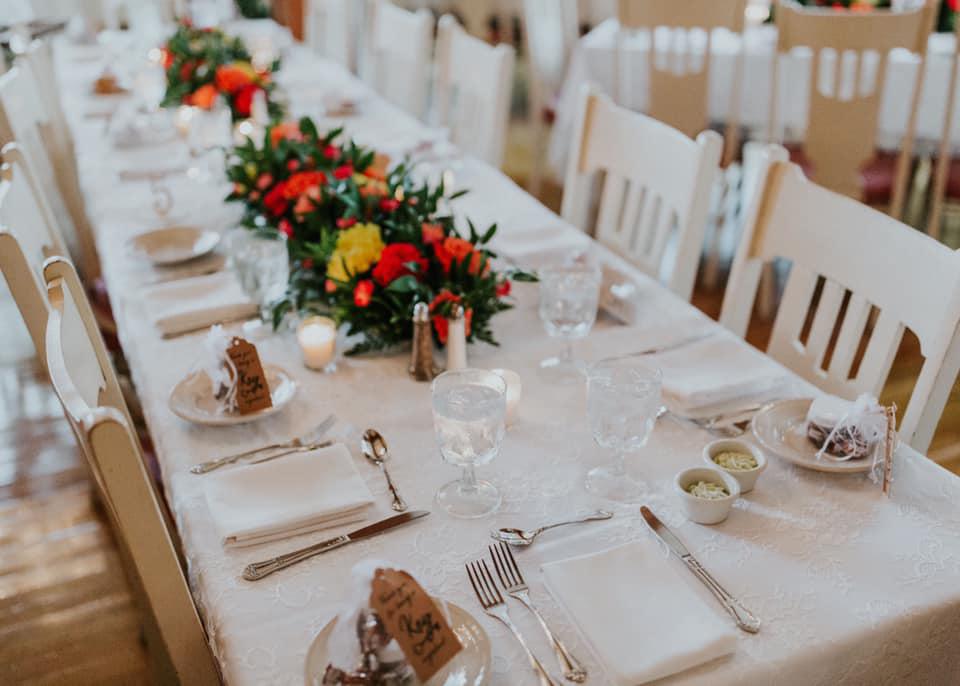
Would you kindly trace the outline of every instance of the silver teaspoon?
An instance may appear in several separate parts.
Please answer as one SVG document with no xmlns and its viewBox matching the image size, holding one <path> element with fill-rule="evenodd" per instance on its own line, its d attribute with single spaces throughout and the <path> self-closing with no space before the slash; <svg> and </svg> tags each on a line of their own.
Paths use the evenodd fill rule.
<svg viewBox="0 0 960 686">
<path fill-rule="evenodd" d="M 408 506 L 399 494 L 392 480 L 385 463 L 388 458 L 388 450 L 385 439 L 373 428 L 365 430 L 361 440 L 361 448 L 366 459 L 379 466 L 384 475 L 393 498 L 392 509 L 399 512 L 407 510 Z"/>
<path fill-rule="evenodd" d="M 525 530 L 514 528 L 501 528 L 491 532 L 491 538 L 516 546 L 527 546 L 533 543 L 535 538 L 545 531 L 562 526 L 598 520 L 607 520 L 614 516 L 611 511 L 599 510 L 576 519 L 553 523 L 531 530 Z"/>
</svg>

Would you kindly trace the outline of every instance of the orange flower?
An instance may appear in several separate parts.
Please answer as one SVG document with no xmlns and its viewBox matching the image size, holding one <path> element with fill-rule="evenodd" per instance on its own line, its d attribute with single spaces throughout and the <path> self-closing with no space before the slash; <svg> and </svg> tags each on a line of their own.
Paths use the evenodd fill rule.
<svg viewBox="0 0 960 686">
<path fill-rule="evenodd" d="M 211 109 L 219 94 L 216 88 L 213 84 L 205 84 L 196 90 L 189 98 L 189 104 L 204 109 Z"/>
<path fill-rule="evenodd" d="M 376 153 L 373 161 L 369 167 L 364 171 L 364 175 L 370 178 L 382 181 L 386 180 L 387 171 L 390 161 L 390 157 L 384 154 Z"/>
<path fill-rule="evenodd" d="M 366 279 L 368 280 L 362 280 L 357 283 L 353 294 L 354 304 L 359 307 L 368 307 L 372 299 L 374 288 L 374 281 Z"/>
<path fill-rule="evenodd" d="M 444 231 L 442 225 L 433 223 L 423 222 L 422 225 L 422 240 L 425 245 L 430 245 L 435 243 L 444 239 Z"/>
<path fill-rule="evenodd" d="M 235 93 L 245 86 L 254 83 L 256 79 L 255 73 L 248 65 L 244 66 L 237 63 L 233 63 L 219 66 L 215 73 L 215 82 L 216 86 L 220 91 L 230 93 Z"/>
<path fill-rule="evenodd" d="M 271 129 L 270 136 L 271 147 L 276 147 L 281 140 L 303 141 L 303 135 L 299 128 L 299 125 L 295 122 L 284 122 L 276 125 Z"/>
<path fill-rule="evenodd" d="M 310 171 L 308 172 L 302 172 L 291 175 L 287 180 L 284 194 L 286 198 L 291 199 L 305 195 L 317 200 L 320 200 L 320 186 L 326 182 L 326 176 L 323 172 L 317 171 Z"/>
</svg>

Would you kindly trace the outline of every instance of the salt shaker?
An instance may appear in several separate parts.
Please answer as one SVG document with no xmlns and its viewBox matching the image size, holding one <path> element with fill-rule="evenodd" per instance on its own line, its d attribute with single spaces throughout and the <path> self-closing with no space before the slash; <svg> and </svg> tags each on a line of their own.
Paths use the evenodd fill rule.
<svg viewBox="0 0 960 686">
<path fill-rule="evenodd" d="M 411 363 L 408 370 L 411 377 L 418 381 L 430 381 L 437 375 L 438 371 L 434 365 L 433 352 L 433 344 L 428 304 L 420 302 L 414 306 L 413 315 L 413 340 L 411 356 Z"/>
<path fill-rule="evenodd" d="M 448 321 L 447 360 L 447 371 L 462 369 L 467 367 L 466 336 L 466 324 L 463 306 L 455 305 L 451 316 Z"/>
</svg>

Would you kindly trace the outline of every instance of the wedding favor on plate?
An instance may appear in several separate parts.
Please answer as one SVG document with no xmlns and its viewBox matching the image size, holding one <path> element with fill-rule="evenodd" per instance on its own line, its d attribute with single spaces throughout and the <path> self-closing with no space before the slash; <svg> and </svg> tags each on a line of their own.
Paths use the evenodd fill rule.
<svg viewBox="0 0 960 686">
<path fill-rule="evenodd" d="M 841 461 L 863 459 L 872 456 L 877 445 L 884 436 L 886 429 L 886 417 L 884 409 L 872 395 L 862 394 L 854 403 L 832 395 L 824 395 L 812 400 L 806 416 L 806 433 L 811 442 L 819 449 L 818 456 Z"/>
</svg>

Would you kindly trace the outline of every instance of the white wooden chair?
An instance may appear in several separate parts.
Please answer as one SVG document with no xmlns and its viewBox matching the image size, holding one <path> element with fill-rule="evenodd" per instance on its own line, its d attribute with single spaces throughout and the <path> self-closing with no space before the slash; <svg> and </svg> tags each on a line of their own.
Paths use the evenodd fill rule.
<svg viewBox="0 0 960 686">
<path fill-rule="evenodd" d="M 135 568 L 142 596 L 149 606 L 154 623 L 148 623 L 149 630 L 156 630 L 169 658 L 168 668 L 173 671 L 160 681 L 174 680 L 186 684 L 220 684 L 218 670 L 162 509 L 128 419 L 110 400 L 107 390 L 111 382 L 104 377 L 115 377 L 105 357 L 107 353 L 72 263 L 62 257 L 51 257 L 44 266 L 48 302 L 45 341 L 46 366 L 54 389 L 106 497 L 105 501 L 128 558 Z"/>
<path fill-rule="evenodd" d="M 433 42 L 434 19 L 431 13 L 425 9 L 413 12 L 402 9 L 385 0 L 378 0 L 370 6 L 369 24 L 361 67 L 364 80 L 388 100 L 420 119 L 424 118 L 427 106 L 427 97 Z"/>
<path fill-rule="evenodd" d="M 462 150 L 498 167 L 503 163 L 510 109 L 515 56 L 513 48 L 504 44 L 492 46 L 468 34 L 451 15 L 444 15 L 439 22 L 436 47 L 436 73 L 433 92 L 433 108 L 436 124 L 449 128 L 451 140 Z"/>
<path fill-rule="evenodd" d="M 85 279 L 90 282 L 99 276 L 100 271 L 92 229 L 87 218 L 71 140 L 65 123 L 58 123 L 58 115 L 51 116 L 48 110 L 59 108 L 59 99 L 55 94 L 43 92 L 57 88 L 55 79 L 51 88 L 39 89 L 37 83 L 49 82 L 52 66 L 48 72 L 44 64 L 48 57 L 42 44 L 36 43 L 27 53 L 24 66 L 15 66 L 0 77 L 0 144 L 16 140 L 43 189 L 62 234 Z"/>
<path fill-rule="evenodd" d="M 940 239 L 942 231 L 942 223 L 945 219 L 945 210 L 950 209 L 952 215 L 960 214 L 957 197 L 947 198 L 948 180 L 953 180 L 960 168 L 954 161 L 952 135 L 955 125 L 955 102 L 957 94 L 957 81 L 960 76 L 960 20 L 955 25 L 955 36 L 954 51 L 951 55 L 951 68 L 950 68 L 943 127 L 931 192 L 931 205 L 927 225 L 927 233 L 935 238 Z M 949 184 L 953 189 L 955 197 L 957 184 Z"/>
<path fill-rule="evenodd" d="M 758 191 L 747 213 L 744 231 L 725 294 L 720 322 L 738 335 L 744 335 L 751 316 L 763 265 L 781 257 L 792 262 L 782 301 L 776 314 L 767 353 L 824 391 L 851 399 L 865 391 L 880 396 L 905 329 L 912 330 L 919 342 L 925 360 L 900 423 L 900 437 L 921 452 L 926 452 L 960 365 L 960 255 L 940 243 L 881 212 L 808 181 L 799 166 L 789 163 L 787 151 L 771 145 L 763 154 Z M 812 303 L 817 291 L 820 295 L 814 310 Z"/>
<path fill-rule="evenodd" d="M 563 218 L 589 233 L 588 218 L 590 211 L 593 181 L 598 172 L 605 172 L 594 234 L 598 240 L 664 283 L 680 297 L 689 300 L 693 291 L 713 186 L 719 170 L 718 165 L 722 150 L 722 138 L 714 131 L 704 131 L 694 141 L 662 122 L 619 106 L 589 86 L 585 86 L 567 170 L 562 209 Z"/>
<path fill-rule="evenodd" d="M 307 0 L 304 10 L 304 22 L 306 43 L 321 55 L 337 62 L 352 71 L 356 71 L 357 62 L 355 34 L 354 29 L 356 16 L 362 5 L 354 0 Z"/>
<path fill-rule="evenodd" d="M 523 0 L 524 18 L 524 33 L 528 64 L 528 118 L 532 129 L 534 150 L 533 161 L 527 188 L 533 196 L 538 196 L 541 187 L 545 152 L 547 147 L 547 125 L 555 116 L 554 101 L 562 86 L 569 58 L 578 37 L 578 9 L 576 0 Z"/>
</svg>

